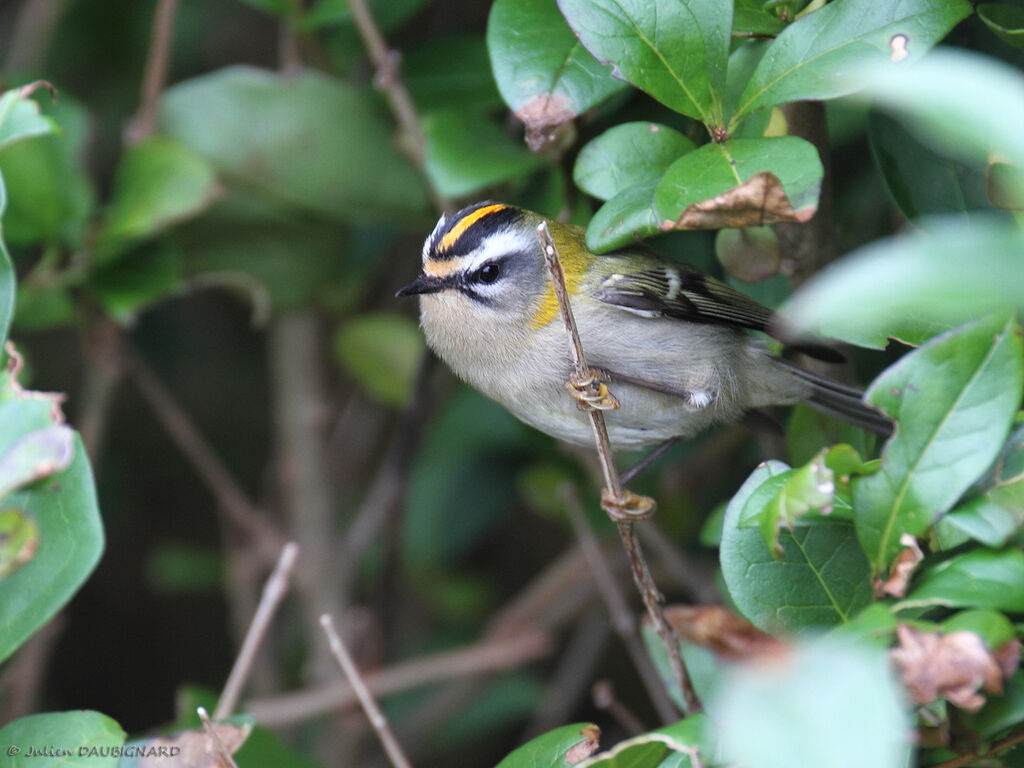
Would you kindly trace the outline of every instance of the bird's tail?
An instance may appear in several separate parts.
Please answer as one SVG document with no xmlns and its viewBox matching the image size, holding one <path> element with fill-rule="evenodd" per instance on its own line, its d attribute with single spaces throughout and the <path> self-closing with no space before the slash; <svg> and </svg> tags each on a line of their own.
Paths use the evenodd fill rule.
<svg viewBox="0 0 1024 768">
<path fill-rule="evenodd" d="M 812 386 L 811 395 L 803 402 L 810 407 L 825 414 L 842 420 L 885 437 L 891 436 L 893 430 L 893 421 L 880 411 L 864 402 L 863 393 L 858 390 L 818 376 L 788 361 L 781 361 L 794 375 Z"/>
</svg>

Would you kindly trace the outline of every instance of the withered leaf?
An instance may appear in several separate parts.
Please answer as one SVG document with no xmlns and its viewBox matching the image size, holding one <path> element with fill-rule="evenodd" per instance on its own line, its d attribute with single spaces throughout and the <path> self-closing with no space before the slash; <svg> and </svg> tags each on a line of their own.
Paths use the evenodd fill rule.
<svg viewBox="0 0 1024 768">
<path fill-rule="evenodd" d="M 881 586 L 881 593 L 898 598 L 905 597 L 910 579 L 918 563 L 923 559 L 924 555 L 915 538 L 907 532 L 900 537 L 900 544 L 904 547 L 901 551 L 893 565 L 888 578 Z"/>
<path fill-rule="evenodd" d="M 742 660 L 783 651 L 786 646 L 780 641 L 763 632 L 744 619 L 720 606 L 708 605 L 698 606 L 671 605 L 664 608 L 666 618 L 681 639 L 708 649 L 725 659 Z"/>
<path fill-rule="evenodd" d="M 526 130 L 525 137 L 526 143 L 532 151 L 538 151 L 555 138 L 557 128 L 575 118 L 577 114 L 570 99 L 562 93 L 536 94 L 518 109 L 515 114 L 524 124 Z"/>
<path fill-rule="evenodd" d="M 145 753 L 138 763 L 140 768 L 222 768 L 218 755 L 218 746 L 202 728 L 180 732 L 166 737 L 157 737 L 144 742 Z M 228 752 L 232 755 L 240 748 L 247 738 L 252 727 L 248 725 L 242 726 L 230 723 L 216 723 L 214 727 L 218 737 Z"/>
<path fill-rule="evenodd" d="M 576 765 L 591 755 L 597 750 L 601 733 L 600 728 L 595 725 L 591 724 L 581 729 L 580 735 L 583 740 L 576 744 L 567 751 L 564 758 L 565 763 L 569 765 Z"/>
<path fill-rule="evenodd" d="M 662 230 L 683 229 L 719 229 L 727 227 L 761 226 L 781 222 L 806 222 L 814 215 L 816 208 L 809 205 L 795 212 L 778 177 L 771 172 L 761 171 L 742 183 L 714 197 L 688 205 L 675 222 L 665 221 L 662 225 Z"/>
</svg>

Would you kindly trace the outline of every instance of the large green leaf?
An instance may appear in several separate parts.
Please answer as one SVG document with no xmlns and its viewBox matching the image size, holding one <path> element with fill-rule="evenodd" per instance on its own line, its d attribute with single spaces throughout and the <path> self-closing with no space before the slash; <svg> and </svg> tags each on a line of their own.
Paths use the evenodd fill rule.
<svg viewBox="0 0 1024 768">
<path fill-rule="evenodd" d="M 825 638 L 797 647 L 780 663 L 736 667 L 708 707 L 721 728 L 719 736 L 728 763 L 753 768 L 792 768 L 796 766 L 827 766 L 831 768 L 903 768 L 908 762 L 912 730 L 902 696 L 893 681 L 885 651 L 837 638 Z"/>
<path fill-rule="evenodd" d="M 352 376 L 375 398 L 389 405 L 402 406 L 410 395 L 415 377 L 425 351 L 421 334 L 415 322 L 404 315 L 380 312 L 357 316 L 345 322 L 337 331 L 334 342 L 335 355 L 346 371 Z"/>
<path fill-rule="evenodd" d="M 202 155 L 230 182 L 253 189 L 270 199 L 311 210 L 331 218 L 351 218 L 361 221 L 366 217 L 401 216 L 424 211 L 427 203 L 424 184 L 412 167 L 397 151 L 391 137 L 393 130 L 384 118 L 375 97 L 368 92 L 356 90 L 335 79 L 309 71 L 290 76 L 244 67 L 232 67 L 171 86 L 164 94 L 160 110 L 160 129 Z"/>
<path fill-rule="evenodd" d="M 1021 255 L 1024 251 L 1024 232 L 997 220 L 964 220 L 953 217 L 925 222 L 912 232 L 872 243 L 853 253 L 812 278 L 781 311 L 798 329 L 866 347 L 885 348 L 888 336 L 916 344 L 972 318 L 997 310 L 1010 310 L 1024 307 L 1024 271 L 1021 267 Z M 965 254 L 970 254 L 970 266 L 965 268 Z"/>
<path fill-rule="evenodd" d="M 501 107 L 502 101 L 491 72 L 486 43 L 480 37 L 469 35 L 455 35 L 427 39 L 420 44 L 402 50 L 402 77 L 421 115 L 437 110 L 456 109 L 476 111 Z"/>
<path fill-rule="evenodd" d="M 907 608 L 913 607 L 939 605 L 947 607 L 983 608 L 1014 613 L 1024 613 L 1024 553 L 1016 547 L 998 551 L 982 549 L 969 552 L 945 561 L 921 574 L 914 589 L 898 606 Z"/>
<path fill-rule="evenodd" d="M 566 765 L 566 755 L 577 754 L 584 756 L 590 753 L 585 750 L 596 746 L 596 740 L 601 731 L 595 725 L 588 723 L 577 723 L 560 727 L 541 735 L 522 745 L 509 754 L 498 764 L 495 768 L 560 768 Z M 578 763 L 580 759 L 575 759 L 573 763 Z"/>
<path fill-rule="evenodd" d="M 624 87 L 625 83 L 612 77 L 611 69 L 598 63 L 567 26 L 553 0 L 496 0 L 491 8 L 487 29 L 487 43 L 493 74 L 504 100 L 526 126 L 528 142 L 533 146 L 542 146 L 546 135 L 551 129 L 570 120 Z"/>
<path fill-rule="evenodd" d="M 572 29 L 586 48 L 600 61 L 614 64 L 616 74 L 678 112 L 700 120 L 710 127 L 723 125 L 722 110 L 732 22 L 732 4 L 715 0 L 664 0 L 656 4 L 640 0 L 558 0 L 558 5 Z"/>
<path fill-rule="evenodd" d="M 898 421 L 896 432 L 885 446 L 879 472 L 853 481 L 855 518 L 858 535 L 875 573 L 882 573 L 899 550 L 903 533 L 920 536 L 953 504 L 998 455 L 1020 402 L 1024 370 L 1020 327 L 1004 316 L 995 316 L 974 322 L 937 338 L 895 363 L 874 381 L 864 397 Z"/>
<path fill-rule="evenodd" d="M 977 6 L 977 13 L 980 19 L 997 35 L 1009 44 L 1017 48 L 1024 49 L 1024 8 L 1004 3 L 982 3 Z"/>
<path fill-rule="evenodd" d="M 697 714 L 671 725 L 621 741 L 611 748 L 576 764 L 576 768 L 656 768 L 660 766 L 667 768 L 690 768 L 704 763 L 692 760 L 698 755 L 705 732 L 711 726 L 705 714 Z"/>
<path fill-rule="evenodd" d="M 606 201 L 631 187 L 656 183 L 674 161 L 694 148 L 694 143 L 674 129 L 654 123 L 644 122 L 630 122 L 613 127 L 585 145 L 577 157 L 573 172 L 574 182 L 586 193 Z"/>
<path fill-rule="evenodd" d="M 767 547 L 758 528 L 740 528 L 740 518 L 749 500 L 775 476 L 789 469 L 780 462 L 767 462 L 755 470 L 729 503 L 726 513 L 720 550 L 722 572 L 732 600 L 745 617 L 762 630 L 773 632 L 831 625 L 846 621 L 871 601 L 870 569 L 858 544 L 853 526 L 841 521 L 818 520 L 779 534 L 782 556 L 778 557 Z M 765 495 L 765 505 L 776 495 L 773 491 Z"/>
<path fill-rule="evenodd" d="M 937 529 L 939 541 L 945 549 L 951 547 L 950 532 L 956 531 L 970 538 L 992 547 L 1001 547 L 1019 530 L 1024 522 L 1024 479 L 992 489 L 951 511 L 940 520 Z M 957 540 L 961 537 L 952 534 Z"/>
<path fill-rule="evenodd" d="M 637 240 L 662 232 L 654 208 L 654 196 L 657 185 L 656 180 L 645 184 L 630 187 L 620 192 L 599 208 L 587 225 L 586 242 L 589 249 L 596 253 L 602 253 L 634 244 Z"/>
<path fill-rule="evenodd" d="M 120 760 L 118 753 L 125 740 L 125 733 L 115 721 L 99 712 L 83 710 L 65 712 L 34 714 L 12 721 L 0 729 L 0 753 L 6 756 L 5 764 L 11 768 L 117 768 Z"/>
<path fill-rule="evenodd" d="M 837 0 L 792 22 L 771 44 L 748 83 L 729 123 L 730 133 L 746 115 L 758 109 L 797 100 L 834 98 L 854 91 L 859 83 L 849 75 L 869 63 L 897 58 L 902 68 L 944 37 L 956 23 L 971 13 L 971 5 L 965 0 L 907 0 L 897 3 L 878 2 L 874 0 Z M 903 46 L 895 45 L 896 36 L 904 36 Z"/>
</svg>

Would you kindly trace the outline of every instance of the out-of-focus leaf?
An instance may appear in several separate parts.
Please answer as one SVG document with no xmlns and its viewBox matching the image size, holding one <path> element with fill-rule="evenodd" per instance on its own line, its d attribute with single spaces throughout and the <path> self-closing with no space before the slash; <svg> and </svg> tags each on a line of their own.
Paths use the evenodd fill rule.
<svg viewBox="0 0 1024 768">
<path fill-rule="evenodd" d="M 949 633 L 957 631 L 971 631 L 983 638 L 987 647 L 991 650 L 997 650 L 1013 639 L 1015 632 L 1013 625 L 1004 614 L 997 611 L 985 609 L 960 611 L 942 622 L 941 628 L 944 633 Z"/>
<path fill-rule="evenodd" d="M 10 768 L 52 768 L 78 766 L 93 768 L 117 768 L 119 763 L 118 750 L 124 743 L 126 734 L 114 720 L 100 713 L 86 710 L 35 714 L 12 721 L 0 729 L 0 753 L 6 756 L 6 765 Z M 55 754 L 42 756 L 29 754 L 29 748 L 48 749 Z"/>
<path fill-rule="evenodd" d="M 891 117 L 873 111 L 868 120 L 868 133 L 873 154 L 891 197 L 906 218 L 914 219 L 927 215 L 954 213 L 960 214 L 978 210 L 992 210 L 986 194 L 985 174 L 981 168 L 953 160 L 927 147 Z"/>
<path fill-rule="evenodd" d="M 424 351 L 422 336 L 415 322 L 404 315 L 383 313 L 357 316 L 345 322 L 336 332 L 334 343 L 335 355 L 345 370 L 358 381 L 375 398 L 389 405 L 401 406 L 408 400 Z"/>
<path fill-rule="evenodd" d="M 38 548 L 39 536 L 38 524 L 19 509 L 7 507 L 0 509 L 0 580 L 32 558 Z"/>
<path fill-rule="evenodd" d="M 1020 256 L 1024 249 L 1024 234 L 1004 222 L 991 220 L 962 221 L 957 217 L 924 222 L 912 232 L 876 242 L 862 248 L 822 271 L 806 284 L 781 311 L 799 330 L 882 350 L 890 336 L 916 344 L 984 313 L 1024 307 L 1024 276 Z M 971 254 L 970 268 L 964 267 L 964 254 Z"/>
<path fill-rule="evenodd" d="M 304 208 L 331 218 L 349 218 L 409 216 L 426 208 L 425 186 L 408 161 L 396 149 L 391 138 L 393 132 L 372 94 L 354 89 L 333 78 L 311 72 L 290 76 L 244 67 L 231 67 L 174 85 L 164 93 L 160 110 L 160 126 L 164 132 L 202 155 L 229 182 L 255 190 L 270 199 Z"/>
<path fill-rule="evenodd" d="M 896 4 L 875 2 L 871 0 L 842 0 L 828 5 L 795 21 L 773 41 L 749 81 L 730 120 L 730 132 L 744 116 L 760 108 L 798 100 L 834 98 L 854 91 L 858 84 L 850 75 L 870 62 L 896 60 L 903 68 L 944 37 L 957 22 L 969 15 L 972 9 L 967 0 L 910 0 Z"/>
<path fill-rule="evenodd" d="M 297 28 L 309 31 L 327 27 L 349 26 L 353 23 L 348 0 L 317 0 L 297 23 Z M 369 0 L 368 5 L 376 24 L 384 33 L 394 29 L 414 14 L 428 0 Z M 282 0 L 254 0 L 258 2 L 267 2 L 276 3 Z M 289 5 L 294 5 L 290 0 L 283 0 Z"/>
<path fill-rule="evenodd" d="M 145 307 L 178 291 L 182 284 L 182 253 L 179 247 L 168 239 L 159 239 L 134 248 L 111 263 L 99 265 L 89 274 L 88 287 L 107 312 L 121 323 L 128 323 Z"/>
<path fill-rule="evenodd" d="M 901 696 L 892 680 L 885 652 L 836 638 L 823 638 L 796 648 L 785 662 L 737 667 L 723 684 L 708 708 L 721 729 L 719 736 L 728 763 L 754 768 L 789 768 L 800 766 L 903 768 L 909 758 L 911 727 Z"/>
<path fill-rule="evenodd" d="M 1024 211 L 1024 168 L 1001 162 L 991 162 L 987 168 L 986 177 L 986 193 L 991 204 L 997 208 L 1010 211 Z"/>
<path fill-rule="evenodd" d="M 161 137 L 152 137 L 128 149 L 124 155 L 115 177 L 110 207 L 98 248 L 103 258 L 110 258 L 132 241 L 149 237 L 174 224 L 199 213 L 208 206 L 217 188 L 214 170 L 200 155 L 178 142 Z"/>
<path fill-rule="evenodd" d="M 1020 328 L 1003 315 L 980 320 L 937 338 L 897 362 L 875 380 L 864 397 L 898 421 L 896 431 L 885 447 L 879 472 L 853 481 L 857 533 L 875 573 L 882 573 L 899 549 L 901 535 L 921 536 L 961 495 L 998 455 L 1020 401 L 1024 372 Z"/>
<path fill-rule="evenodd" d="M 240 1 L 268 13 L 281 16 L 290 16 L 294 14 L 295 4 L 288 0 L 242 0 Z"/>
<path fill-rule="evenodd" d="M 678 645 L 681 657 L 685 665 L 695 692 L 702 701 L 714 690 L 725 662 L 717 657 L 709 649 L 681 640 Z M 641 634 L 646 651 L 669 695 L 680 711 L 685 711 L 686 705 L 679 684 L 660 638 L 650 622 L 644 622 L 641 628 Z"/>
<path fill-rule="evenodd" d="M 215 594 L 224 581 L 223 555 L 214 549 L 204 549 L 190 545 L 168 543 L 159 545 L 148 557 L 145 565 L 147 585 L 157 592 L 164 594 L 198 593 Z"/>
<path fill-rule="evenodd" d="M 779 540 L 783 554 L 778 558 L 769 550 L 757 529 L 739 527 L 740 517 L 749 500 L 766 483 L 790 468 L 780 462 L 767 462 L 754 471 L 730 502 L 726 512 L 720 551 L 722 573 L 735 605 L 755 626 L 770 633 L 786 629 L 793 631 L 815 626 L 825 626 L 846 621 L 871 601 L 870 569 L 858 544 L 853 526 L 841 521 L 821 520 L 780 533 Z"/>
<path fill-rule="evenodd" d="M 417 107 L 422 114 L 440 110 L 461 110 L 475 112 L 500 106 L 503 102 L 491 74 L 486 43 L 477 36 L 458 35 L 430 39 L 402 51 L 402 77 Z"/>
<path fill-rule="evenodd" d="M 674 129 L 656 123 L 632 122 L 613 127 L 585 145 L 577 157 L 573 172 L 574 182 L 586 193 L 606 201 L 634 186 L 656 183 L 674 161 L 694 148 L 694 143 Z"/>
<path fill-rule="evenodd" d="M 42 81 L 9 90 L 0 95 L 0 149 L 23 139 L 59 131 L 57 124 L 50 118 L 41 113 L 38 103 L 31 99 L 30 95 Z"/>
<path fill-rule="evenodd" d="M 455 198 L 463 197 L 493 185 L 523 176 L 541 166 L 542 160 L 512 139 L 489 117 L 481 113 L 464 113 L 460 111 L 440 111 L 424 117 L 423 126 L 427 144 L 426 169 L 432 183 L 442 195 Z"/>
<path fill-rule="evenodd" d="M 970 728 L 986 738 L 991 738 L 997 734 L 1019 724 L 1024 718 L 1024 671 L 1018 671 L 1008 682 L 1003 697 L 991 697 L 985 707 L 979 712 L 973 715 L 966 713 L 964 719 Z"/>
<path fill-rule="evenodd" d="M 756 227 L 730 228 L 720 230 L 716 236 L 715 244 L 716 256 L 729 275 L 744 282 L 756 282 L 773 276 L 778 273 L 782 258 L 782 247 L 772 228 L 767 226 Z"/>
<path fill-rule="evenodd" d="M 805 406 L 798 405 L 792 411 L 786 433 L 788 454 L 793 465 L 800 465 L 812 460 L 823 445 L 837 444 L 841 443 L 849 445 L 862 456 L 873 455 L 874 435 L 840 420 L 827 416 Z"/>
<path fill-rule="evenodd" d="M 990 547 L 1001 547 L 1019 530 L 1024 520 L 1024 479 L 1019 481 L 991 489 L 982 495 L 956 508 L 944 516 L 938 525 L 940 530 L 949 526 Z"/>
<path fill-rule="evenodd" d="M 3 220 L 6 208 L 6 188 L 2 174 L 0 174 L 0 349 L 6 344 L 11 322 L 14 314 L 17 286 L 15 269 L 3 237 Z"/>
<path fill-rule="evenodd" d="M 982 3 L 977 6 L 976 11 L 979 17 L 992 31 L 1007 43 L 1017 48 L 1024 49 L 1024 8 L 1004 3 Z"/>
<path fill-rule="evenodd" d="M 495 80 L 505 101 L 526 127 L 526 139 L 531 148 L 538 149 L 544 145 L 551 131 L 625 87 L 625 83 L 612 77 L 611 69 L 598 63 L 566 25 L 565 20 L 552 0 L 496 0 L 491 8 L 487 29 L 487 44 Z"/>
<path fill-rule="evenodd" d="M 74 433 L 70 427 L 62 424 L 55 424 L 33 430 L 22 435 L 0 455 L 0 499 L 15 489 L 67 468 L 73 457 Z M 8 404 L 0 407 L 7 411 L 12 406 Z"/>
<path fill-rule="evenodd" d="M 596 253 L 602 253 L 633 244 L 646 237 L 659 233 L 661 229 L 654 208 L 654 198 L 657 182 L 631 187 L 621 192 L 600 207 L 591 219 L 586 231 L 586 242 L 589 249 Z"/>
<path fill-rule="evenodd" d="M 831 630 L 830 634 L 860 642 L 869 641 L 880 648 L 887 648 L 890 644 L 898 623 L 897 617 L 893 613 L 889 605 L 882 603 L 873 603 L 865 608 L 850 621 Z"/>
<path fill-rule="evenodd" d="M 700 120 L 709 126 L 723 126 L 722 102 L 724 95 L 732 22 L 732 4 L 708 0 L 669 0 L 656 5 L 638 0 L 558 0 L 559 8 L 584 46 L 600 61 L 615 64 L 615 74 L 648 93 L 672 109 Z"/>
<path fill-rule="evenodd" d="M 978 549 L 949 559 L 922 573 L 916 587 L 898 607 L 903 608 L 937 605 L 956 608 L 980 608 L 1017 613 L 1024 612 L 1024 552 L 1015 548 L 1002 550 Z"/>
<path fill-rule="evenodd" d="M 778 17 L 758 8 L 742 7 L 737 2 L 733 17 L 733 34 L 740 33 L 745 33 L 749 35 L 778 35 L 787 25 Z"/>
<path fill-rule="evenodd" d="M 597 748 L 601 731 L 596 725 L 589 723 L 577 723 L 557 728 L 533 739 L 510 753 L 495 768 L 557 768 L 578 763 Z M 575 758 L 569 763 L 569 758 Z"/>
<path fill-rule="evenodd" d="M 692 761 L 699 754 L 705 731 L 710 727 L 705 714 L 696 714 L 671 725 L 621 741 L 610 749 L 594 755 L 580 763 L 576 763 L 577 768 L 654 768 L 661 766 L 676 768 L 689 768 L 703 763 Z"/>
</svg>

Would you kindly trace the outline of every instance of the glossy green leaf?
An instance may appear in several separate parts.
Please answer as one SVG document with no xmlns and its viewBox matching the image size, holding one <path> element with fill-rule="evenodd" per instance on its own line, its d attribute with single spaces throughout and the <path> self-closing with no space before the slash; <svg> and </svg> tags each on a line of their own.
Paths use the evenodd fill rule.
<svg viewBox="0 0 1024 768">
<path fill-rule="evenodd" d="M 630 245 L 646 237 L 657 234 L 661 231 L 653 206 L 656 182 L 629 188 L 621 192 L 600 207 L 591 219 L 586 231 L 586 242 L 589 249 L 599 254 Z"/>
<path fill-rule="evenodd" d="M 440 194 L 457 199 L 499 183 L 525 176 L 542 165 L 542 160 L 513 139 L 489 117 L 482 113 L 468 114 L 458 111 L 441 111 L 424 116 L 423 125 L 427 143 L 426 170 L 431 181 Z"/>
<path fill-rule="evenodd" d="M 423 114 L 433 111 L 454 109 L 474 112 L 501 106 L 502 101 L 490 70 L 490 63 L 485 42 L 478 37 L 469 35 L 455 35 L 429 39 L 417 45 L 402 50 L 402 77 L 419 111 Z"/>
<path fill-rule="evenodd" d="M 771 44 L 748 83 L 734 113 L 730 118 L 730 133 L 745 115 L 762 108 L 798 100 L 833 98 L 853 92 L 859 83 L 849 75 L 874 61 L 890 63 L 890 58 L 897 58 L 902 69 L 944 37 L 957 22 L 969 15 L 972 9 L 967 0 L 908 0 L 898 3 L 879 3 L 874 0 L 839 0 L 804 16 L 789 25 Z M 893 44 L 898 35 L 905 37 L 901 44 Z"/>
<path fill-rule="evenodd" d="M 700 120 L 709 126 L 723 126 L 722 103 L 724 92 L 732 23 L 732 4 L 713 0 L 667 0 L 656 5 L 640 0 L 558 0 L 559 8 L 584 46 L 600 61 L 614 64 L 616 74 L 678 112 Z"/>
<path fill-rule="evenodd" d="M 12 721 L 0 729 L 0 753 L 6 756 L 4 764 L 10 768 L 117 768 L 120 759 L 118 750 L 124 743 L 126 734 L 114 720 L 98 712 L 82 710 L 63 712 L 35 714 Z M 32 754 L 32 750 L 41 750 L 42 754 Z"/>
<path fill-rule="evenodd" d="M 1024 250 L 1024 233 L 1000 220 L 966 221 L 948 218 L 924 223 L 912 232 L 872 243 L 860 249 L 813 277 L 781 311 L 795 326 L 808 333 L 839 339 L 856 345 L 883 349 L 889 336 L 916 344 L 981 314 L 1024 307 L 1024 274 L 1019 257 Z M 971 254 L 970 268 L 964 267 L 964 254 Z"/>
<path fill-rule="evenodd" d="M 421 334 L 415 321 L 395 313 L 378 313 L 357 316 L 345 322 L 337 331 L 334 342 L 335 355 L 347 373 L 352 376 L 375 398 L 388 405 L 401 406 L 409 399 L 415 377 L 425 351 Z"/>
<path fill-rule="evenodd" d="M 575 768 L 656 768 L 660 766 L 675 768 L 686 768 L 703 764 L 690 758 L 698 756 L 705 731 L 711 726 L 705 714 L 698 714 L 668 726 L 623 740 L 607 751 L 603 751 L 577 764 Z"/>
<path fill-rule="evenodd" d="M 822 519 L 780 533 L 779 540 L 783 554 L 778 558 L 769 550 L 757 528 L 739 528 L 739 519 L 748 500 L 767 482 L 789 468 L 780 462 L 767 462 L 756 469 L 732 499 L 727 509 L 720 550 L 722 573 L 733 602 L 748 620 L 764 631 L 796 630 L 845 622 L 872 600 L 870 569 L 858 544 L 853 526 L 841 521 Z"/>
<path fill-rule="evenodd" d="M 868 133 L 873 156 L 892 199 L 906 218 L 911 220 L 927 215 L 954 213 L 961 214 L 979 210 L 993 210 L 986 194 L 986 184 L 984 168 L 957 161 L 936 152 L 923 144 L 894 119 L 884 114 L 872 112 L 868 121 Z"/>
<path fill-rule="evenodd" d="M 567 754 L 577 754 L 586 749 L 587 745 L 593 745 L 601 730 L 591 723 L 576 723 L 557 728 L 535 738 L 519 747 L 505 757 L 495 768 L 561 768 L 566 765 L 565 759 Z"/>
<path fill-rule="evenodd" d="M 980 19 L 997 35 L 1007 43 L 1017 48 L 1024 49 L 1024 8 L 1004 3 L 982 3 L 977 6 L 976 11 Z"/>
<path fill-rule="evenodd" d="M 943 621 L 941 626 L 943 633 L 949 633 L 957 631 L 970 631 L 982 637 L 990 650 L 999 650 L 1015 637 L 1015 631 L 1013 625 L 1005 615 L 997 611 L 985 609 L 986 610 L 969 610 L 961 611 Z"/>
<path fill-rule="evenodd" d="M 594 106 L 625 86 L 623 82 L 612 77 L 611 69 L 598 63 L 570 30 L 553 0 L 495 0 L 490 12 L 487 28 L 487 43 L 493 74 L 504 100 L 526 126 L 528 144 L 541 147 L 545 133 Z"/>
<path fill-rule="evenodd" d="M 795 137 L 737 139 L 721 144 L 707 144 L 677 160 L 665 173 L 655 192 L 654 208 L 660 222 L 676 222 L 677 228 L 719 228 L 723 226 L 751 226 L 789 220 L 806 221 L 816 212 L 823 171 L 817 151 L 808 141 Z M 767 209 L 758 207 L 757 201 L 745 202 L 734 211 L 724 205 L 714 209 L 722 211 L 722 218 L 693 225 L 685 223 L 688 208 L 734 189 L 761 172 L 772 173 L 781 184 L 790 208 L 788 212 L 784 203 Z"/>
<path fill-rule="evenodd" d="M 110 205 L 98 248 L 103 258 L 109 258 L 133 241 L 150 237 L 172 225 L 202 212 L 210 203 L 217 189 L 217 180 L 211 165 L 194 151 L 176 141 L 161 137 L 153 137 L 129 148 L 123 156 L 114 179 Z"/>
<path fill-rule="evenodd" d="M 35 84 L 9 90 L 0 95 L 0 149 L 24 139 L 50 133 L 57 133 L 59 129 L 54 121 L 41 113 L 38 103 L 30 97 Z"/>
<path fill-rule="evenodd" d="M 674 129 L 656 123 L 632 122 L 613 127 L 585 145 L 577 157 L 573 172 L 573 178 L 578 187 L 588 194 L 606 201 L 633 187 L 643 185 L 648 186 L 659 181 L 671 164 L 681 156 L 695 148 L 693 142 Z"/>
<path fill-rule="evenodd" d="M 737 667 L 709 706 L 713 718 L 720 724 L 720 740 L 728 763 L 753 768 L 791 768 L 795 766 L 828 766 L 832 768 L 902 768 L 908 763 L 912 731 L 902 695 L 892 678 L 886 652 L 836 638 L 825 638 L 796 647 L 783 663 Z"/>
<path fill-rule="evenodd" d="M 936 605 L 954 608 L 977 608 L 1018 613 L 1024 612 L 1024 552 L 1016 547 L 998 551 L 987 549 L 974 550 L 942 562 L 921 574 L 914 589 L 897 607 L 904 608 Z"/>
<path fill-rule="evenodd" d="M 202 155 L 226 180 L 254 190 L 269 199 L 307 209 L 330 218 L 354 218 L 361 221 L 367 216 L 406 216 L 426 210 L 427 200 L 424 184 L 409 162 L 393 147 L 393 129 L 372 94 L 354 89 L 335 79 L 310 71 L 290 76 L 244 67 L 232 67 L 179 83 L 165 91 L 160 108 L 161 130 Z"/>
<path fill-rule="evenodd" d="M 994 488 L 986 492 L 981 496 L 959 506 L 944 516 L 939 524 L 939 540 L 948 548 L 942 533 L 947 527 L 961 532 L 970 538 L 992 547 L 1001 547 L 1019 530 L 1024 522 L 1024 479 L 1019 481 Z"/>
<path fill-rule="evenodd" d="M 857 533 L 875 573 L 883 573 L 900 548 L 899 538 L 905 533 L 920 537 L 953 504 L 998 455 L 1020 401 L 1024 372 L 1020 328 L 1001 315 L 974 322 L 937 338 L 895 363 L 874 381 L 864 397 L 898 421 L 896 432 L 885 447 L 879 472 L 853 481 Z"/>
</svg>

